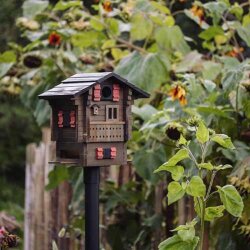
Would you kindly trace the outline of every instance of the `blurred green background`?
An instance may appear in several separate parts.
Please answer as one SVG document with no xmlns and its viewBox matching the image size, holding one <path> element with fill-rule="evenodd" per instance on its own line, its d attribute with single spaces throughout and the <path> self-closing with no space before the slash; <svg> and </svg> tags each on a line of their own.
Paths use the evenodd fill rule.
<svg viewBox="0 0 250 250">
<path fill-rule="evenodd" d="M 129 143 L 128 157 L 132 160 L 134 175 L 130 182 L 120 186 L 108 179 L 101 191 L 101 202 L 106 205 L 105 215 L 112 219 L 107 228 L 107 245 L 112 249 L 152 249 L 156 229 L 161 231 L 161 241 L 172 234 L 171 229 L 177 225 L 180 217 L 177 204 L 167 206 L 164 190 L 161 205 L 161 213 L 155 212 L 156 192 L 162 182 L 165 186 L 170 180 L 170 175 L 156 175 L 152 172 L 171 156 L 180 132 L 192 139 L 193 133 L 185 122 L 189 116 L 199 116 L 218 133 L 229 134 L 238 151 L 226 151 L 220 147 L 213 147 L 209 153 L 209 160 L 224 164 L 228 163 L 234 166 L 233 173 L 229 171 L 218 176 L 215 184 L 222 185 L 229 183 L 235 185 L 244 198 L 245 208 L 242 218 L 238 221 L 228 215 L 209 224 L 210 249 L 227 250 L 249 249 L 250 233 L 250 200 L 249 196 L 250 156 L 250 83 L 249 77 L 250 27 L 249 1 L 191 1 L 187 0 L 165 1 L 97 1 L 76 1 L 66 1 L 12 0 L 6 1 L 0 0 L 0 126 L 0 212 L 5 211 L 11 216 L 15 216 L 21 227 L 15 231 L 22 239 L 23 225 L 25 170 L 25 153 L 27 144 L 41 141 L 41 127 L 49 125 L 49 107 L 45 102 L 37 99 L 37 95 L 58 83 L 63 79 L 79 72 L 115 71 L 145 90 L 151 93 L 151 99 L 137 103 L 133 108 L 133 138 Z M 79 197 L 79 182 L 74 181 L 82 178 L 81 173 L 55 169 L 52 175 L 50 187 L 55 187 L 67 178 L 71 182 L 75 192 L 72 203 L 77 215 L 83 215 L 82 202 Z M 174 99 L 173 92 L 178 86 L 182 91 L 182 95 Z M 184 162 L 187 171 L 194 171 L 193 167 Z M 199 152 L 196 145 L 191 146 L 198 158 Z"/>
</svg>

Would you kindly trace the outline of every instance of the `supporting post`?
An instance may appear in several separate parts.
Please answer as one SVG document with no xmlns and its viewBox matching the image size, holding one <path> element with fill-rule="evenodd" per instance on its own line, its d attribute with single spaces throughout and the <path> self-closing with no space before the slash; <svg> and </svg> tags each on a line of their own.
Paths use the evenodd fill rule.
<svg viewBox="0 0 250 250">
<path fill-rule="evenodd" d="M 84 170 L 85 195 L 85 250 L 99 250 L 99 195 L 100 173 L 100 167 L 85 167 Z"/>
</svg>

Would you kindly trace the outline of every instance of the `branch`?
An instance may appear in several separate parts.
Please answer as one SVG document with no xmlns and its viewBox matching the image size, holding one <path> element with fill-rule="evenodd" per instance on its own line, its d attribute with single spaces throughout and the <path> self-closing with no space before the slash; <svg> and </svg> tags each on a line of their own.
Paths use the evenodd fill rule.
<svg viewBox="0 0 250 250">
<path fill-rule="evenodd" d="M 147 51 L 141 47 L 139 47 L 123 39 L 118 37 L 114 37 L 114 39 L 121 43 L 125 44 L 127 47 L 138 51 L 145 54 L 147 53 Z"/>
</svg>

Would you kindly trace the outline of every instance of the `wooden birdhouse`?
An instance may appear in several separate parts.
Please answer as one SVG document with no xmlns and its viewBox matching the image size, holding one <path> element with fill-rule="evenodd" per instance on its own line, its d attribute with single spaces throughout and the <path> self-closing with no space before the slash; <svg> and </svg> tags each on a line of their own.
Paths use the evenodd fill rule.
<svg viewBox="0 0 250 250">
<path fill-rule="evenodd" d="M 126 143 L 131 136 L 132 124 L 132 118 L 131 109 L 134 99 L 149 97 L 149 94 L 140 89 L 115 73 L 109 72 L 93 73 L 76 74 L 72 76 L 53 88 L 39 95 L 39 98 L 48 100 L 52 110 L 51 126 L 52 134 L 52 141 L 56 141 L 56 154 L 57 158 L 56 162 L 62 164 L 67 163 L 80 165 L 85 167 L 90 166 L 102 166 L 126 164 L 127 160 Z"/>
</svg>

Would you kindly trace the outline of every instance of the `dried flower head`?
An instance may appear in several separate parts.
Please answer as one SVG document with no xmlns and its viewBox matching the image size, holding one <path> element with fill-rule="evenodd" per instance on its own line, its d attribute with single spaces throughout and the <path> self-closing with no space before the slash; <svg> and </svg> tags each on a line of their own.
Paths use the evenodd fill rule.
<svg viewBox="0 0 250 250">
<path fill-rule="evenodd" d="M 178 85 L 176 85 L 176 86 L 172 88 L 169 92 L 169 94 L 172 98 L 173 100 L 177 100 L 177 99 L 179 100 L 181 105 L 183 106 L 187 104 L 186 95 L 186 91 L 182 86 Z"/>
<path fill-rule="evenodd" d="M 42 59 L 39 57 L 35 55 L 27 55 L 26 57 L 25 55 L 23 62 L 26 67 L 32 68 L 36 68 L 40 67 L 42 63 Z"/>
<path fill-rule="evenodd" d="M 29 18 L 23 17 L 19 17 L 21 18 L 18 18 L 16 22 L 17 26 L 23 27 L 28 29 L 31 30 L 38 30 L 40 27 L 39 23 L 37 21 L 28 19 Z"/>
<path fill-rule="evenodd" d="M 242 47 L 233 47 L 233 49 L 226 54 L 231 57 L 235 57 L 238 58 L 240 54 L 244 51 L 244 48 Z"/>
<path fill-rule="evenodd" d="M 204 20 L 205 15 L 204 10 L 203 8 L 197 5 L 193 5 L 193 6 L 190 10 L 193 15 L 197 17 L 198 17 L 199 21 L 200 26 L 201 24 Z"/>
<path fill-rule="evenodd" d="M 187 119 L 187 124 L 192 127 L 197 127 L 201 119 L 197 116 L 193 116 Z"/>
<path fill-rule="evenodd" d="M 111 12 L 113 9 L 111 1 L 107 0 L 102 3 L 103 9 L 107 12 Z"/>
<path fill-rule="evenodd" d="M 168 123 L 166 127 L 166 135 L 167 135 L 169 139 L 176 141 L 180 139 L 181 134 L 183 134 L 184 130 L 183 126 L 181 124 L 174 122 L 170 122 L 172 123 Z"/>
<path fill-rule="evenodd" d="M 58 33 L 54 32 L 52 32 L 49 36 L 48 41 L 49 39 L 49 44 L 55 46 L 60 45 L 61 41 L 61 37 Z"/>
</svg>

